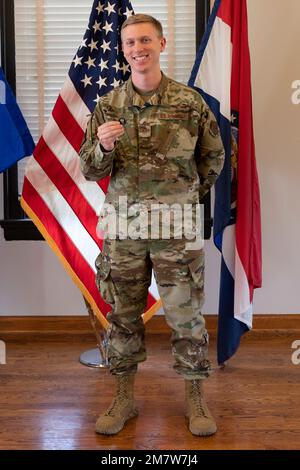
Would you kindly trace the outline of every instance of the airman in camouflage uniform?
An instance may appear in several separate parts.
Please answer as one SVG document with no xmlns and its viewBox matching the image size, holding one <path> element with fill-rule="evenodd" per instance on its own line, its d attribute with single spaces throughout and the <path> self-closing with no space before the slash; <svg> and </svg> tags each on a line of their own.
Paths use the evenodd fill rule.
<svg viewBox="0 0 300 470">
<path fill-rule="evenodd" d="M 146 93 L 138 89 L 133 77 L 138 77 L 139 69 L 151 54 L 151 46 L 143 45 L 142 51 L 131 57 L 122 38 L 125 55 L 132 68 L 132 78 L 100 99 L 90 119 L 80 153 L 82 171 L 87 179 L 96 181 L 111 174 L 110 182 L 105 202 L 111 204 L 119 216 L 121 211 L 120 198 L 126 196 L 129 207 L 135 204 L 142 205 L 150 214 L 154 204 L 179 204 L 183 209 L 185 204 L 196 206 L 215 181 L 223 166 L 224 152 L 218 127 L 212 114 L 200 95 L 196 91 L 169 78 L 160 72 L 160 81 L 156 89 Z M 142 314 L 146 307 L 147 297 L 153 269 L 168 324 L 172 330 L 172 349 L 175 360 L 175 370 L 188 381 L 188 387 L 209 375 L 210 365 L 207 354 L 208 336 L 201 310 L 204 298 L 204 248 L 189 248 L 186 237 L 176 238 L 174 221 L 169 239 L 151 238 L 151 233 L 138 239 L 118 236 L 114 239 L 105 238 L 103 249 L 96 261 L 97 273 L 96 282 L 104 300 L 113 307 L 107 318 L 110 322 L 108 353 L 111 373 L 115 375 L 119 385 L 117 397 L 107 412 L 98 419 L 96 432 L 112 435 L 122 429 L 126 420 L 137 414 L 133 401 L 133 378 L 138 363 L 146 359 Z M 133 22 L 129 17 L 126 33 L 138 39 L 141 31 L 147 37 L 154 33 L 159 41 L 156 24 L 143 15 L 134 15 L 144 20 Z M 189 406 L 190 430 L 199 435 L 210 434 L 216 431 L 211 415 L 204 417 L 207 421 L 195 430 L 191 422 L 191 406 Z M 116 137 L 108 147 L 106 130 Z"/>
</svg>

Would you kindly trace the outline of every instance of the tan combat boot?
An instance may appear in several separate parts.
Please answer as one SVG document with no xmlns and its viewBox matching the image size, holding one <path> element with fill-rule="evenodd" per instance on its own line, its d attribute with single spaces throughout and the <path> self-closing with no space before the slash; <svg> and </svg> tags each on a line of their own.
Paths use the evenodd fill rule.
<svg viewBox="0 0 300 470">
<path fill-rule="evenodd" d="M 215 421 L 210 412 L 206 403 L 204 396 L 202 380 L 185 380 L 186 400 L 186 415 L 189 419 L 189 429 L 192 434 L 199 436 L 208 436 L 213 434 L 217 431 L 217 427 Z"/>
<path fill-rule="evenodd" d="M 116 395 L 106 412 L 100 415 L 96 423 L 96 429 L 95 427 L 96 433 L 110 435 L 115 434 L 122 430 L 126 421 L 138 415 L 138 411 L 134 405 L 133 387 L 134 385 L 134 374 L 129 375 L 116 376 L 117 386 L 117 390 Z"/>
</svg>

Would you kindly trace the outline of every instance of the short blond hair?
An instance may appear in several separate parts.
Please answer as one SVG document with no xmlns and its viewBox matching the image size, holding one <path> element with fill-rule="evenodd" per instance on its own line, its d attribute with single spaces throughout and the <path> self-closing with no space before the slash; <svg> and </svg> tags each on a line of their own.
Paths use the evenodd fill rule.
<svg viewBox="0 0 300 470">
<path fill-rule="evenodd" d="M 122 38 L 122 33 L 127 26 L 140 23 L 151 23 L 155 28 L 158 34 L 159 38 L 163 38 L 163 29 L 162 25 L 159 20 L 158 20 L 150 15 L 146 14 L 134 14 L 126 19 L 121 28 L 121 36 Z"/>
</svg>

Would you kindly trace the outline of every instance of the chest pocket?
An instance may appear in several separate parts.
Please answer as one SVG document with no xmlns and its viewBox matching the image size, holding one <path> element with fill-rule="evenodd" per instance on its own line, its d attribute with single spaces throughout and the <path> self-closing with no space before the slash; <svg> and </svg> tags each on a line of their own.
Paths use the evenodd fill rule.
<svg viewBox="0 0 300 470">
<path fill-rule="evenodd" d="M 183 152 L 193 153 L 196 143 L 198 135 L 198 113 L 190 109 L 183 108 L 185 109 L 176 108 L 165 112 L 160 111 L 155 118 L 155 121 L 151 125 L 151 141 L 158 157 L 162 159 L 167 158 L 178 157 Z"/>
</svg>

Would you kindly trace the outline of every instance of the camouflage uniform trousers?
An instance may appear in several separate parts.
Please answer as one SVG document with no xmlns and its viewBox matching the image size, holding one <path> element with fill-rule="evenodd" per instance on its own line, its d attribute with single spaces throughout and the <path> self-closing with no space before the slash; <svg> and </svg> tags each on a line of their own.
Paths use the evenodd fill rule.
<svg viewBox="0 0 300 470">
<path fill-rule="evenodd" d="M 211 367 L 208 358 L 208 335 L 205 326 L 205 321 L 201 311 L 204 299 L 204 249 L 192 250 L 186 250 L 186 240 L 182 239 L 137 240 L 127 239 L 105 239 L 102 251 L 96 261 L 97 274 L 96 283 L 104 300 L 111 305 L 112 309 L 107 318 L 110 323 L 108 330 L 108 356 L 110 367 L 110 372 L 114 375 L 124 375 L 136 372 L 138 363 L 146 360 L 145 338 L 145 329 L 142 317 L 146 307 L 149 287 L 151 283 L 152 267 L 165 313 L 166 320 L 172 331 L 171 342 L 173 355 L 175 359 L 175 371 L 187 379 L 204 379 L 210 374 Z"/>
</svg>

